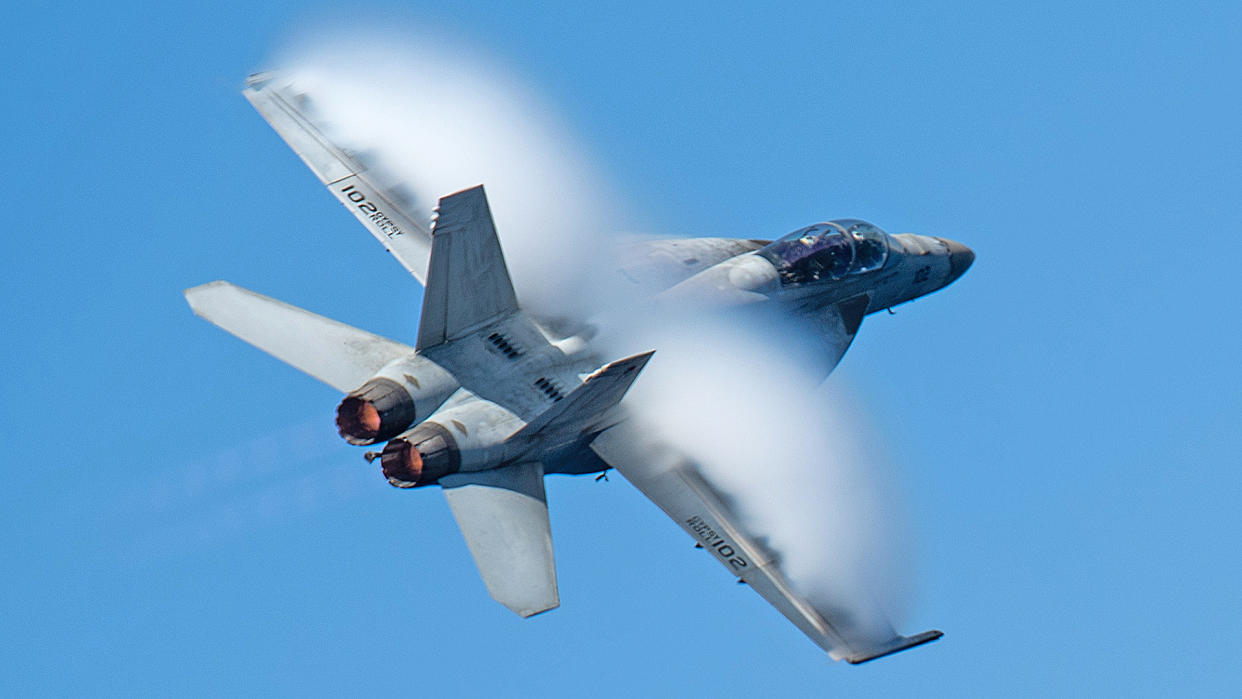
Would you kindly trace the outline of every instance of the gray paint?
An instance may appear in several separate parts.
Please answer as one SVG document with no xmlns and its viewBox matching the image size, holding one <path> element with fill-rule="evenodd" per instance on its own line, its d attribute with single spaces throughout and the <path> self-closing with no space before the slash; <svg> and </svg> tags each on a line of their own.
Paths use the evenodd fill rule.
<svg viewBox="0 0 1242 699">
<path fill-rule="evenodd" d="M 862 662 L 939 638 L 939 632 L 879 639 L 862 635 L 842 610 L 815 606 L 791 588 L 778 558 L 763 545 L 763 532 L 748 530 L 687 457 L 645 435 L 618 403 L 650 355 L 614 362 L 596 371 L 590 333 L 575 334 L 575 324 L 532 317 L 518 307 L 483 190 L 478 187 L 442 198 L 434 234 L 421 226 L 395 189 L 388 189 L 327 140 L 298 106 L 302 101 L 271 75 L 250 80 L 245 95 L 336 196 L 426 287 L 417 353 L 402 345 L 219 282 L 188 291 L 196 314 L 345 392 L 400 361 L 418 365 L 439 378 L 429 402 L 442 404 L 432 415 L 415 418 L 447 433 L 460 451 L 460 471 L 439 480 L 491 596 L 524 617 L 556 606 L 559 601 L 542 478 L 546 469 L 577 474 L 615 467 L 716 558 L 834 658 Z M 760 253 L 766 241 L 711 238 L 631 243 L 617 254 L 619 276 L 654 302 L 678 308 L 759 309 L 801 322 L 822 343 L 823 376 L 833 369 L 852 342 L 863 316 L 941 289 L 964 273 L 975 257 L 966 246 L 940 238 L 903 234 L 882 237 L 889 251 L 883 268 L 837 279 L 790 286 L 789 275 Z M 297 342 L 265 329 L 268 323 L 280 323 Z"/>
<path fill-rule="evenodd" d="M 528 462 L 483 472 L 452 475 L 441 480 L 446 498 L 490 595 L 499 602 L 524 618 L 560 606 L 555 564 L 541 463 Z"/>
<path fill-rule="evenodd" d="M 421 351 L 463 337 L 475 329 L 486 326 L 517 311 L 518 305 L 483 188 L 479 186 L 441 198 L 432 232 L 432 247 L 416 347 Z"/>
</svg>

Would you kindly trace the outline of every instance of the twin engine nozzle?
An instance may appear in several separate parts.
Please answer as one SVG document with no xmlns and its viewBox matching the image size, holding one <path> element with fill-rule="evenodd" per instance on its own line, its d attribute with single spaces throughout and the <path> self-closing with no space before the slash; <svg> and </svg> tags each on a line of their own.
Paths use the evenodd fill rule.
<svg viewBox="0 0 1242 699">
<path fill-rule="evenodd" d="M 394 487 L 405 488 L 434 484 L 447 475 L 496 467 L 524 453 L 529 443 L 514 437 L 525 424 L 517 415 L 494 403 L 476 397 L 442 409 L 427 417 L 414 427 L 390 440 L 381 452 L 368 452 L 367 459 L 372 462 L 379 457 L 384 476 Z"/>
<path fill-rule="evenodd" d="M 554 450 L 571 446 L 590 422 L 619 400 L 651 353 L 647 353 L 611 363 L 588 377 L 585 383 L 602 396 L 588 403 L 592 410 L 585 415 L 563 409 L 574 401 L 559 403 L 561 410 L 546 409 L 533 423 L 501 405 L 463 389 L 447 370 L 415 353 L 391 363 L 342 400 L 337 409 L 336 422 L 342 437 L 351 444 L 366 445 L 387 441 L 381 452 L 367 452 L 366 457 L 370 463 L 379 457 L 383 474 L 393 486 L 404 488 L 433 484 L 449 474 L 499 468 L 529 454 L 534 447 Z M 553 405 L 565 396 L 559 396 L 548 401 Z M 550 423 L 560 425 L 555 429 L 546 429 Z"/>
<path fill-rule="evenodd" d="M 346 396 L 337 408 L 336 422 L 340 435 L 348 442 L 355 445 L 367 445 L 388 439 L 399 434 L 414 422 L 417 416 L 415 403 L 410 394 L 397 382 L 383 378 L 376 378 L 369 381 L 356 391 Z"/>
<path fill-rule="evenodd" d="M 368 462 L 379 457 L 385 477 L 396 487 L 407 488 L 434 483 L 444 476 L 463 470 L 471 470 L 504 456 L 504 449 L 492 450 L 501 445 L 524 424 L 511 412 L 485 400 L 459 401 L 441 409 L 461 386 L 449 372 L 421 355 L 411 354 L 389 364 L 342 400 L 337 409 L 336 422 L 340 435 L 352 445 L 369 445 L 389 441 L 380 453 L 368 452 Z M 460 434 L 451 433 L 447 425 L 462 425 Z"/>
<path fill-rule="evenodd" d="M 423 423 L 404 436 L 389 442 L 382 451 L 380 458 L 383 473 L 391 485 L 401 488 L 408 488 L 436 482 L 442 477 L 458 471 L 461 466 L 461 454 L 456 441 L 448 430 L 436 423 Z"/>
<path fill-rule="evenodd" d="M 404 432 L 417 421 L 431 415 L 459 386 L 453 376 L 436 364 L 418 355 L 410 355 L 389 364 L 360 387 L 347 395 L 337 407 L 336 422 L 339 434 L 352 445 L 368 445 L 387 440 Z"/>
</svg>

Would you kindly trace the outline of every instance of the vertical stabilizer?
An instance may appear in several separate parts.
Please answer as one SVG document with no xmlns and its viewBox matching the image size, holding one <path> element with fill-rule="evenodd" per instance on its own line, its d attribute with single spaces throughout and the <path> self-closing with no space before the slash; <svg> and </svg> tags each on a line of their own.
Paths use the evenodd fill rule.
<svg viewBox="0 0 1242 699">
<path fill-rule="evenodd" d="M 437 218 L 432 230 L 432 247 L 416 348 L 420 350 L 454 340 L 518 310 L 517 301 L 499 242 L 483 186 L 479 186 L 440 198 Z"/>
</svg>

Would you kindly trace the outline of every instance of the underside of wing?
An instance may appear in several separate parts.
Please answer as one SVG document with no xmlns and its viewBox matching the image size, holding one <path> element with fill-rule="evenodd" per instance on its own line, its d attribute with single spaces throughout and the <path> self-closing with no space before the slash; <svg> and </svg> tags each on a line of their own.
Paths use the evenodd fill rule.
<svg viewBox="0 0 1242 699">
<path fill-rule="evenodd" d="M 559 606 L 555 565 L 541 464 L 530 462 L 488 471 L 456 474 L 440 479 L 444 493 L 487 589 L 494 599 L 522 617 L 528 617 Z"/>
<path fill-rule="evenodd" d="M 223 281 L 216 281 L 186 290 L 185 295 L 195 314 L 250 344 L 342 392 L 354 390 L 392 360 L 413 353 L 413 348 Z"/>
<path fill-rule="evenodd" d="M 602 433 L 591 446 L 602 460 L 622 474 L 737 577 L 755 590 L 834 659 L 860 663 L 940 638 L 940 632 L 933 631 L 911 637 L 900 636 L 888 624 L 857 624 L 849 609 L 815 604 L 791 584 L 778 556 L 761 544 L 761 533 L 746 531 L 739 517 L 700 474 L 693 462 L 665 444 L 656 444 L 631 421 L 617 425 Z"/>
<path fill-rule="evenodd" d="M 430 234 L 420 215 L 414 210 L 412 199 L 402 188 L 371 171 L 338 144 L 334 143 L 312 117 L 313 97 L 302 93 L 278 74 L 256 74 L 248 79 L 243 94 L 328 189 L 399 262 L 421 283 L 425 282 L 431 243 Z"/>
</svg>

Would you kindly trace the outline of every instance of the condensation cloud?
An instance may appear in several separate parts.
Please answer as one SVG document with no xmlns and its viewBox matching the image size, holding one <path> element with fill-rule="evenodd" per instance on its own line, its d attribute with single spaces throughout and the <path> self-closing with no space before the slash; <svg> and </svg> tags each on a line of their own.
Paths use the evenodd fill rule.
<svg viewBox="0 0 1242 699">
<path fill-rule="evenodd" d="M 848 611 L 865 635 L 879 637 L 889 634 L 889 619 L 899 615 L 907 571 L 898 533 L 901 521 L 875 448 L 879 441 L 840 390 L 815 390 L 819 377 L 808 377 L 801 360 L 816 349 L 793 328 L 757 327 L 735 318 L 683 318 L 647 306 L 636 312 L 632 299 L 610 293 L 600 280 L 611 276 L 607 257 L 616 202 L 583 149 L 541 100 L 512 76 L 457 44 L 337 34 L 301 40 L 285 56 L 281 70 L 311 97 L 320 126 L 413 193 L 428 213 L 439 196 L 484 182 L 520 299 L 535 312 L 608 318 L 595 344 L 608 359 L 651 348 L 658 351 L 626 401 L 662 440 L 692 457 L 715 487 L 726 493 L 752 530 L 766 532 L 768 545 L 778 552 L 793 583 L 820 607 Z"/>
<path fill-rule="evenodd" d="M 817 608 L 848 614 L 858 635 L 868 640 L 887 640 L 905 610 L 909 577 L 908 554 L 902 538 L 904 520 L 885 465 L 880 435 L 873 431 L 837 381 L 818 388 L 818 363 L 808 367 L 800 360 L 813 350 L 813 339 L 797 326 L 726 315 L 687 317 L 675 313 L 652 319 L 648 312 L 601 336 L 600 341 L 626 353 L 645 345 L 658 350 L 627 398 L 628 406 L 658 440 L 688 455 L 712 484 L 728 496 L 750 531 L 766 533 L 767 544 L 778 554 L 792 584 L 810 598 Z"/>
<path fill-rule="evenodd" d="M 597 260 L 602 264 L 615 208 L 608 185 L 582 147 L 536 93 L 502 67 L 464 44 L 431 33 L 403 35 L 354 34 L 337 30 L 312 33 L 294 42 L 279 60 L 278 73 L 310 98 L 310 110 L 323 129 L 386 180 L 398 182 L 415 196 L 421 218 L 426 222 L 440 196 L 484 183 L 519 297 L 526 306 L 549 314 L 581 314 L 582 292 L 592 269 L 569 261 Z"/>
</svg>

